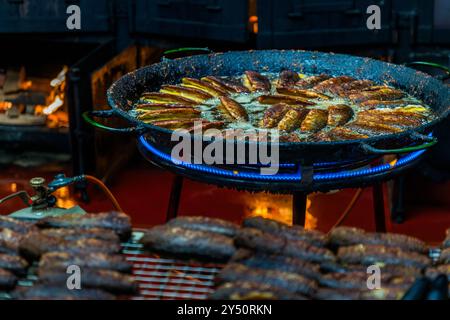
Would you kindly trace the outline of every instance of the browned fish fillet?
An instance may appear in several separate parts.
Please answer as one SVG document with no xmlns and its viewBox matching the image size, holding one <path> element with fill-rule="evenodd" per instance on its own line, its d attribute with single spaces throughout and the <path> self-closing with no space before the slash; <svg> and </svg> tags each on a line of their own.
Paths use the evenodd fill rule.
<svg viewBox="0 0 450 320">
<path fill-rule="evenodd" d="M 370 136 L 374 136 L 384 134 L 388 134 L 397 133 L 403 131 L 400 128 L 381 123 L 372 121 L 354 121 L 346 124 L 345 127 L 358 133 Z"/>
<path fill-rule="evenodd" d="M 327 79 L 315 85 L 313 88 L 316 91 L 324 93 L 329 92 L 335 91 L 336 89 L 340 87 L 345 83 L 351 82 L 355 80 L 354 78 L 347 76 L 337 76 L 339 77 L 335 77 Z"/>
<path fill-rule="evenodd" d="M 311 76 L 301 79 L 296 83 L 296 87 L 300 88 L 301 89 L 308 89 L 312 88 L 316 85 L 320 83 L 325 80 L 329 79 L 331 77 L 330 76 L 325 74 L 321 74 L 319 75 Z"/>
<path fill-rule="evenodd" d="M 147 249 L 152 250 L 160 251 L 176 255 L 213 259 L 222 261 L 227 260 L 234 254 L 235 250 L 232 238 L 222 234 L 205 231 L 195 230 L 175 226 L 165 225 L 160 225 L 147 230 L 141 241 Z"/>
<path fill-rule="evenodd" d="M 294 86 L 300 79 L 298 73 L 295 72 L 290 70 L 285 70 L 280 73 L 279 78 L 277 83 L 277 87 L 279 88 L 290 87 Z"/>
<path fill-rule="evenodd" d="M 367 289 L 367 281 L 370 274 L 367 273 L 367 271 L 353 271 L 355 272 L 343 273 L 332 273 L 323 275 L 318 279 L 318 283 L 322 286 L 340 289 Z M 402 288 L 406 290 L 412 285 L 415 280 L 416 276 L 410 276 L 394 275 L 382 272 L 380 282 L 382 288 Z"/>
<path fill-rule="evenodd" d="M 27 261 L 20 257 L 16 255 L 0 254 L 0 269 L 5 269 L 10 271 L 18 275 L 22 275 L 26 274 L 26 270 L 28 266 L 28 265 Z"/>
<path fill-rule="evenodd" d="M 14 274 L 7 270 L 3 269 L 0 268 L 0 289 L 1 291 L 6 290 L 10 290 L 14 288 L 17 282 L 17 278 Z"/>
<path fill-rule="evenodd" d="M 207 100 L 213 98 L 213 95 L 195 88 L 188 87 L 184 87 L 173 85 L 163 85 L 160 90 L 160 92 L 179 96 L 195 101 L 198 103 L 202 103 Z"/>
<path fill-rule="evenodd" d="M 293 132 L 289 133 L 286 133 L 279 136 L 279 141 L 282 142 L 300 142 L 304 141 L 304 139 L 300 137 L 299 136 L 299 135 Z"/>
<path fill-rule="evenodd" d="M 39 269 L 60 269 L 65 271 L 69 265 L 76 265 L 81 268 L 113 270 L 127 273 L 131 273 L 132 267 L 132 263 L 127 261 L 124 255 L 93 252 L 94 253 L 80 253 L 58 252 L 49 252 L 42 255 L 39 264 Z"/>
<path fill-rule="evenodd" d="M 139 113 L 154 110 L 175 109 L 173 108 L 177 109 L 184 108 L 191 109 L 194 107 L 191 105 L 174 104 L 160 103 L 139 103 L 134 106 L 134 110 Z"/>
<path fill-rule="evenodd" d="M 329 96 L 310 90 L 302 89 L 287 87 L 278 87 L 277 90 L 278 93 L 284 95 L 297 97 L 301 97 L 305 99 L 314 99 L 329 100 L 330 98 Z"/>
<path fill-rule="evenodd" d="M 195 125 L 187 129 L 188 131 L 192 133 L 197 130 L 205 130 L 213 128 L 216 129 L 221 129 L 225 124 L 224 122 L 220 121 L 216 121 L 212 122 L 208 121 L 202 121 L 199 125 Z"/>
<path fill-rule="evenodd" d="M 201 118 L 190 118 L 192 119 L 174 120 L 153 121 L 151 121 L 147 122 L 153 125 L 173 130 L 178 129 L 189 129 L 193 127 L 196 123 L 200 123 L 204 120 Z"/>
<path fill-rule="evenodd" d="M 209 95 L 215 97 L 223 96 L 228 94 L 227 90 L 225 90 L 216 86 L 215 86 L 208 82 L 192 78 L 183 78 L 182 81 L 182 85 L 189 88 L 196 88 L 194 89 L 200 90 Z"/>
<path fill-rule="evenodd" d="M 138 292 L 138 287 L 132 276 L 111 270 L 81 268 L 81 280 L 82 288 L 90 288 L 101 289 L 112 293 L 131 294 Z M 68 279 L 68 274 L 64 271 L 66 270 L 56 269 L 39 268 L 38 273 L 39 283 L 51 286 L 66 286 Z"/>
<path fill-rule="evenodd" d="M 335 127 L 330 130 L 325 132 L 323 131 L 317 133 L 311 136 L 310 139 L 312 141 L 331 141 L 350 140 L 363 139 L 368 138 L 368 135 L 358 133 L 348 128 L 342 127 Z"/>
<path fill-rule="evenodd" d="M 116 298 L 111 294 L 102 290 L 96 289 L 81 288 L 80 290 L 72 290 L 68 289 L 66 285 L 53 285 L 39 284 L 35 284 L 30 287 L 24 287 L 17 289 L 13 292 L 13 298 L 21 300 L 113 300 Z"/>
<path fill-rule="evenodd" d="M 280 121 L 279 121 L 277 126 L 278 130 L 290 132 L 299 128 L 302 122 L 307 116 L 307 115 L 309 111 L 308 109 L 295 109 L 293 108 L 288 110 Z"/>
<path fill-rule="evenodd" d="M 356 103 L 359 103 L 370 100 L 383 100 L 381 101 L 390 100 L 395 100 L 403 98 L 405 94 L 403 91 L 396 89 L 388 87 L 382 87 L 377 90 L 371 91 L 363 91 L 349 95 L 348 98 Z"/>
<path fill-rule="evenodd" d="M 374 82 L 369 80 L 354 80 L 356 81 L 345 82 L 343 83 L 339 86 L 337 86 L 330 88 L 330 92 L 341 96 L 345 96 L 350 92 L 357 92 L 366 88 L 370 87 L 374 85 Z"/>
<path fill-rule="evenodd" d="M 327 125 L 328 117 L 328 112 L 327 110 L 317 109 L 313 109 L 308 112 L 308 113 L 305 118 L 302 122 L 300 128 L 303 131 L 314 132 L 318 131 L 322 129 Z"/>
<path fill-rule="evenodd" d="M 307 242 L 316 246 L 322 247 L 326 245 L 328 241 L 326 235 L 320 231 L 305 229 L 303 227 L 296 225 L 290 226 L 281 222 L 272 219 L 264 218 L 260 216 L 255 216 L 244 219 L 243 226 L 249 228 L 255 228 L 268 233 L 276 235 L 281 235 L 288 239 L 295 240 L 299 240 Z"/>
<path fill-rule="evenodd" d="M 227 80 L 212 76 L 207 76 L 200 79 L 202 80 L 209 83 L 214 86 L 214 87 L 230 93 L 249 93 L 250 91 L 249 89 L 242 85 L 236 82 Z"/>
<path fill-rule="evenodd" d="M 54 237 L 65 240 L 71 240 L 87 239 L 91 238 L 95 239 L 120 243 L 120 240 L 118 236 L 113 230 L 100 228 L 82 229 L 57 228 L 56 228 L 51 228 L 47 229 L 44 229 L 39 232 L 45 236 Z"/>
<path fill-rule="evenodd" d="M 353 227 L 343 227 L 335 227 L 330 233 L 330 243 L 335 246 L 347 246 L 359 244 L 381 245 L 399 248 L 410 251 L 415 251 L 423 253 L 428 252 L 428 247 L 424 242 L 416 238 L 405 235 L 392 233 L 384 233 L 366 232 L 362 229 Z"/>
<path fill-rule="evenodd" d="M 263 116 L 263 118 L 261 122 L 261 127 L 268 128 L 272 128 L 276 126 L 277 126 L 280 121 L 284 116 L 289 109 L 288 105 L 283 103 L 279 103 L 271 106 L 266 110 Z"/>
<path fill-rule="evenodd" d="M 174 104 L 189 105 L 193 106 L 198 104 L 196 101 L 183 97 L 177 95 L 158 92 L 146 92 L 148 93 L 143 93 L 141 97 L 142 100 L 151 102 L 157 104 Z"/>
<path fill-rule="evenodd" d="M 246 281 L 241 281 L 237 282 L 233 282 L 225 283 L 216 288 L 216 290 L 207 298 L 214 300 L 303 300 L 308 299 L 304 296 L 299 294 L 293 293 L 289 291 L 274 287 L 268 284 Z"/>
<path fill-rule="evenodd" d="M 246 110 L 237 102 L 230 98 L 226 96 L 222 96 L 218 99 L 220 99 L 221 104 L 227 111 L 231 116 L 233 118 L 237 120 L 241 120 L 248 121 L 248 115 Z"/>
<path fill-rule="evenodd" d="M 431 261 L 427 256 L 414 252 L 407 252 L 402 249 L 393 247 L 389 247 L 381 245 L 364 245 L 361 244 L 357 245 L 345 247 L 340 247 L 338 251 L 338 257 L 342 263 L 371 265 L 372 264 L 388 264 L 410 266 L 420 268 L 424 268 L 429 265 Z"/>
<path fill-rule="evenodd" d="M 360 106 L 369 108 L 384 107 L 391 107 L 402 106 L 406 105 L 411 104 L 411 102 L 407 100 L 391 100 L 387 101 L 377 100 L 367 100 L 365 101 L 360 103 Z"/>
<path fill-rule="evenodd" d="M 156 110 L 152 110 L 144 112 L 138 115 L 138 119 L 145 121 L 156 121 L 175 120 L 179 120 L 189 118 L 187 119 L 195 118 L 200 116 L 201 112 L 193 108 L 171 108 L 173 109 Z"/>
<path fill-rule="evenodd" d="M 36 259 L 45 253 L 50 252 L 60 252 L 77 253 L 75 254 L 96 252 L 103 253 L 118 253 L 121 249 L 120 244 L 116 242 L 93 239 L 81 239 L 73 241 L 70 241 L 54 237 L 46 236 L 39 232 L 31 232 L 24 237 L 20 243 L 20 247 L 19 248 L 22 255 L 31 259 Z"/>
<path fill-rule="evenodd" d="M 328 119 L 327 124 L 330 126 L 339 126 L 344 124 L 348 122 L 353 116 L 353 109 L 347 105 L 343 104 L 339 104 L 337 105 L 333 105 L 328 107 Z"/>
<path fill-rule="evenodd" d="M 9 229 L 18 233 L 24 234 L 35 229 L 34 223 L 22 221 L 14 218 L 2 215 L 0 215 L 0 228 L 5 228 Z"/>
<path fill-rule="evenodd" d="M 269 285 L 272 287 L 296 293 L 308 295 L 313 294 L 317 287 L 315 281 L 294 273 L 285 272 L 274 270 L 266 270 L 250 268 L 238 263 L 228 263 L 217 276 L 216 279 L 219 283 L 248 281 Z"/>
<path fill-rule="evenodd" d="M 251 268 L 271 270 L 277 270 L 279 271 L 296 273 L 312 279 L 316 279 L 320 277 L 320 266 L 303 260 L 298 258 L 284 256 L 276 254 L 267 254 L 259 252 L 255 252 L 245 249 L 239 249 L 230 261 L 239 263 Z"/>
<path fill-rule="evenodd" d="M 396 112 L 372 112 L 373 110 L 369 110 L 367 111 L 362 111 L 357 114 L 357 121 L 362 122 L 368 121 L 371 122 L 380 122 L 389 125 L 397 127 L 405 128 L 419 126 L 423 123 L 422 119 L 413 115 L 394 114 Z"/>
<path fill-rule="evenodd" d="M 262 252 L 270 254 L 278 254 L 301 259 L 312 262 L 334 261 L 335 258 L 331 251 L 313 245 L 305 241 L 301 240 L 288 239 L 281 233 L 276 235 L 274 234 L 266 233 L 260 230 L 252 228 L 244 228 L 239 230 L 235 239 L 236 245 L 259 252 Z"/>
<path fill-rule="evenodd" d="M 262 104 L 273 104 L 284 103 L 290 105 L 298 105 L 300 106 L 315 105 L 315 103 L 301 97 L 297 97 L 282 95 L 262 95 L 258 97 L 258 102 Z"/>
<path fill-rule="evenodd" d="M 266 77 L 257 72 L 253 71 L 245 71 L 244 80 L 244 85 L 251 91 L 270 91 L 271 87 L 270 80 Z"/>
<path fill-rule="evenodd" d="M 180 227 L 194 230 L 205 231 L 222 234 L 227 236 L 234 237 L 236 233 L 239 228 L 239 225 L 222 219 L 205 217 L 201 216 L 184 216 L 175 218 L 169 221 L 166 225 Z"/>
<path fill-rule="evenodd" d="M 69 228 L 86 229 L 99 228 L 111 230 L 118 234 L 121 239 L 129 237 L 131 234 L 131 221 L 129 216 L 122 212 L 112 211 L 109 212 L 80 214 L 66 214 L 62 216 L 54 217 L 49 217 L 41 219 L 37 224 L 40 228 Z"/>
</svg>

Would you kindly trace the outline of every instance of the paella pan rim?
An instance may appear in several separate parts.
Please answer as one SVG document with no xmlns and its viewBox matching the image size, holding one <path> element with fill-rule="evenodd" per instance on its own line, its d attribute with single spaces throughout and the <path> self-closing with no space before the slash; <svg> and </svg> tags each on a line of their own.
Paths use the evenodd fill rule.
<svg viewBox="0 0 450 320">
<path fill-rule="evenodd" d="M 353 63 L 358 66 L 367 65 L 385 76 L 385 81 L 393 72 L 397 75 L 406 74 L 420 79 L 420 85 L 430 85 L 440 90 L 447 90 L 447 97 L 450 97 L 450 89 L 428 74 L 403 66 L 364 57 L 352 56 L 352 55 L 300 50 L 250 50 L 248 51 L 232 51 L 221 53 L 204 54 L 174 59 L 173 60 L 165 59 L 160 62 L 137 69 L 123 76 L 111 85 L 107 92 L 107 99 L 110 106 L 118 116 L 123 118 L 136 127 L 140 133 L 151 132 L 159 132 L 165 134 L 171 134 L 173 130 L 144 123 L 136 119 L 127 112 L 119 101 L 125 99 L 129 103 L 128 97 L 123 96 L 120 92 L 125 87 L 129 88 L 125 90 L 136 90 L 129 85 L 138 83 L 148 72 L 160 73 L 171 68 L 187 68 L 191 70 L 195 69 L 195 63 L 199 61 L 211 63 L 209 60 L 216 58 L 225 58 L 231 56 L 255 58 L 249 56 L 254 54 L 279 55 L 289 54 L 294 55 L 308 55 L 309 68 L 320 68 L 320 61 L 314 65 L 315 60 L 326 59 L 335 60 L 335 64 L 340 61 L 347 61 L 347 63 Z M 420 126 L 397 133 L 380 135 L 362 139 L 333 141 L 303 142 L 279 142 L 280 147 L 294 148 L 299 147 L 309 147 L 342 146 L 368 144 L 373 145 L 378 142 L 399 140 L 410 137 L 415 133 L 429 133 L 433 127 L 450 114 L 450 102 L 438 114 L 438 118 Z M 246 141 L 239 141 L 246 144 L 265 144 L 269 142 Z M 393 83 L 400 86 L 403 84 L 393 78 Z M 193 139 L 203 139 L 203 137 L 192 135 Z M 380 83 L 380 78 L 376 76 L 373 80 Z M 403 88 L 414 96 L 418 96 L 406 88 Z M 428 103 L 433 110 L 433 103 Z M 299 65 L 291 68 L 298 69 Z M 299 66 L 303 68 L 304 64 Z"/>
</svg>

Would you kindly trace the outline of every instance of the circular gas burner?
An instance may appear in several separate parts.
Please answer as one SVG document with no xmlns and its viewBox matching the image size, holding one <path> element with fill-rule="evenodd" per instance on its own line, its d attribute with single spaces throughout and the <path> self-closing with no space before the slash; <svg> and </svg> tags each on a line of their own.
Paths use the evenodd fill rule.
<svg viewBox="0 0 450 320">
<path fill-rule="evenodd" d="M 382 159 L 370 157 L 364 159 L 350 160 L 342 162 L 328 162 L 316 163 L 310 166 L 306 166 L 296 163 L 284 163 L 279 165 L 279 173 L 272 175 L 264 175 L 260 173 L 261 166 L 253 166 L 245 165 L 215 166 L 191 163 L 175 160 L 171 156 L 159 150 L 143 136 L 139 136 L 139 149 L 148 160 L 171 171 L 198 181 L 240 189 L 288 193 L 295 191 L 311 192 L 316 191 L 325 191 L 348 187 L 361 187 L 373 184 L 381 181 L 390 179 L 397 174 L 413 166 L 418 159 L 424 154 L 426 150 L 415 151 L 399 157 L 390 163 L 382 163 Z"/>
</svg>

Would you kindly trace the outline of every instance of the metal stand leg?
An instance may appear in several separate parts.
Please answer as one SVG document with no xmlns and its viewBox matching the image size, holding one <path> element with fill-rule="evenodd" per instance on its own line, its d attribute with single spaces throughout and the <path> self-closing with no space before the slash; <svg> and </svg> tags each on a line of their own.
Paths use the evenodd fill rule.
<svg viewBox="0 0 450 320">
<path fill-rule="evenodd" d="M 176 217 L 178 212 L 179 204 L 182 190 L 183 182 L 183 177 L 181 176 L 176 175 L 174 178 L 172 185 L 169 201 L 168 207 L 166 215 L 166 221 L 168 221 Z"/>
<path fill-rule="evenodd" d="M 377 232 L 386 232 L 385 214 L 384 209 L 384 205 L 383 190 L 382 185 L 383 184 L 379 183 L 373 186 L 373 204 L 374 208 L 375 226 Z"/>
<path fill-rule="evenodd" d="M 395 179 L 393 183 L 392 201 L 391 210 L 391 220 L 397 223 L 401 223 L 404 222 L 405 218 L 404 195 L 405 177 L 400 177 Z"/>
<path fill-rule="evenodd" d="M 304 226 L 305 224 L 306 209 L 307 197 L 307 193 L 300 192 L 296 192 L 294 193 L 293 194 L 293 224 L 295 225 L 299 225 Z"/>
</svg>

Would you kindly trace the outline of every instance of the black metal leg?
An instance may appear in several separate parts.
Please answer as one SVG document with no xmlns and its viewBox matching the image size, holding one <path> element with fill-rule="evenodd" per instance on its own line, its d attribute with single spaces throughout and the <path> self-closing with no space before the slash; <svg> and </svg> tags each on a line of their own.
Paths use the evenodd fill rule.
<svg viewBox="0 0 450 320">
<path fill-rule="evenodd" d="M 300 192 L 296 192 L 294 193 L 293 194 L 293 224 L 295 225 L 299 225 L 304 226 L 305 224 L 306 211 L 307 197 L 307 193 Z"/>
<path fill-rule="evenodd" d="M 382 185 L 383 184 L 379 183 L 373 186 L 373 204 L 374 208 L 375 226 L 377 232 L 386 232 L 386 225 L 385 218 L 384 205 L 383 190 Z"/>
<path fill-rule="evenodd" d="M 394 180 L 392 196 L 391 215 L 391 220 L 397 223 L 400 223 L 404 222 L 405 218 L 404 195 L 405 179 L 404 177 L 400 177 Z"/>
<path fill-rule="evenodd" d="M 179 204 L 182 190 L 183 182 L 183 177 L 178 175 L 177 174 L 174 178 L 172 185 L 169 201 L 168 207 L 166 215 L 166 221 L 168 221 L 176 217 L 178 212 Z"/>
</svg>

